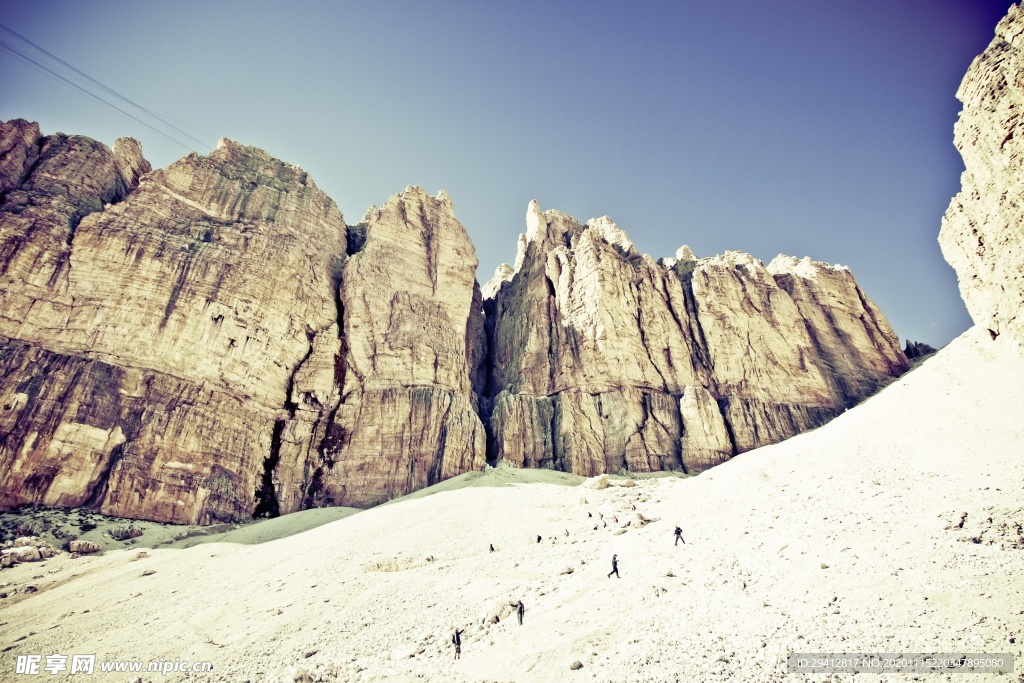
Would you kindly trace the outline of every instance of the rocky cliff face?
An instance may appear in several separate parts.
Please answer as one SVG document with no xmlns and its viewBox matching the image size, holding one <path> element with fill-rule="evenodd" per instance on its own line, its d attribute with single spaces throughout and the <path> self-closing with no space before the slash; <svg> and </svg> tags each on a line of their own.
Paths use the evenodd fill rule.
<svg viewBox="0 0 1024 683">
<path fill-rule="evenodd" d="M 494 456 L 525 466 L 558 468 L 589 475 L 605 472 L 684 469 L 696 473 L 743 451 L 778 441 L 819 424 L 869 394 L 908 366 L 896 339 L 880 311 L 866 299 L 846 268 L 780 257 L 768 267 L 747 254 L 734 253 L 698 260 L 686 246 L 672 259 L 658 261 L 637 252 L 625 233 L 605 217 L 583 225 L 558 211 L 543 212 L 535 202 L 530 205 L 515 267 L 502 267 L 484 290 L 489 293 L 488 316 L 493 319 L 490 423 Z"/>
<path fill-rule="evenodd" d="M 345 225 L 336 207 L 302 171 L 225 139 L 209 157 L 190 156 L 152 174 L 135 141 L 119 140 L 113 150 L 86 138 L 38 135 L 38 129 L 15 121 L 21 171 L 5 174 L 11 184 L 0 207 L 0 252 L 4 253 L 0 294 L 0 334 L 10 340 L 3 346 L 0 390 L 5 406 L 0 456 L 5 462 L 0 501 L 5 505 L 32 502 L 60 505 L 94 504 L 106 513 L 186 522 L 209 521 L 249 514 L 279 422 L 302 416 L 288 414 L 293 377 L 319 335 L 337 327 L 335 292 L 345 249 Z"/>
<path fill-rule="evenodd" d="M 963 102 L 963 109 L 955 128 L 955 142 L 965 163 L 961 190 L 951 201 L 944 218 L 939 240 L 944 256 L 958 274 L 961 294 L 975 323 L 988 328 L 993 336 L 1005 334 L 1024 345 L 1024 207 L 1020 199 L 1024 193 L 1024 124 L 1021 120 L 1021 107 L 1024 97 L 1024 13 L 1019 6 L 1014 6 L 997 26 L 995 38 L 986 50 L 973 61 L 957 93 L 957 98 Z"/>
<path fill-rule="evenodd" d="M 531 203 L 515 266 L 506 266 L 482 289 L 475 283 L 476 253 L 447 196 L 409 187 L 351 226 L 304 172 L 253 148 L 224 139 L 208 156 L 189 155 L 165 169 L 152 171 L 134 140 L 119 139 L 112 148 L 80 136 L 41 136 L 36 124 L 14 121 L 0 128 L 0 504 L 89 505 L 114 515 L 193 523 L 283 513 L 321 504 L 370 506 L 502 458 L 524 467 L 553 467 L 583 474 L 682 469 L 696 473 L 741 452 L 816 426 L 905 369 L 906 362 L 888 325 L 845 268 L 781 257 L 767 267 L 744 253 L 699 260 L 684 246 L 674 259 L 658 261 L 637 252 L 626 234 L 606 217 L 584 224 Z"/>
<path fill-rule="evenodd" d="M 480 317 L 479 304 L 474 307 L 476 253 L 446 194 L 430 197 L 421 188 L 409 188 L 366 215 L 364 245 L 345 264 L 339 299 L 344 316 L 344 344 L 338 381 L 342 399 L 333 413 L 314 474 L 315 487 L 310 493 L 309 504 L 370 506 L 484 465 L 486 456 L 485 430 L 478 416 L 470 376 L 473 349 L 467 342 L 471 316 Z"/>
<path fill-rule="evenodd" d="M 152 172 L 135 140 L 119 139 L 112 149 L 84 137 L 41 136 L 36 125 L 16 120 L 0 127 L 0 399 L 0 504 L 92 505 L 109 514 L 192 523 L 287 512 L 318 504 L 371 505 L 483 465 L 486 443 L 469 374 L 484 360 L 482 307 L 475 281 L 475 253 L 446 196 L 431 197 L 412 187 L 368 216 L 362 230 L 347 228 L 337 207 L 302 170 L 226 139 L 206 158 L 192 154 L 164 169 Z"/>
</svg>

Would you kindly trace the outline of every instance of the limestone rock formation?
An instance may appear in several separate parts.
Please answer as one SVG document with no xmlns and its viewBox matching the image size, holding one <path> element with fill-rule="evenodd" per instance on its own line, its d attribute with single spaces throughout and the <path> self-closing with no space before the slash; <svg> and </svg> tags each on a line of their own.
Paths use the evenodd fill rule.
<svg viewBox="0 0 1024 683">
<path fill-rule="evenodd" d="M 1024 345 L 1024 203 L 1024 126 L 1020 115 L 1024 92 L 1024 13 L 1019 6 L 1013 6 L 997 26 L 995 37 L 986 50 L 973 61 L 956 94 L 964 107 L 955 128 L 955 143 L 963 158 L 966 169 L 961 178 L 962 189 L 951 201 L 944 217 L 939 242 L 945 257 L 958 273 L 961 294 L 975 323 L 988 328 L 993 336 L 1005 334 Z"/>
<path fill-rule="evenodd" d="M 135 141 L 119 141 L 113 150 L 86 138 L 56 135 L 34 140 L 14 121 L 26 158 L 17 186 L 6 191 L 0 211 L 0 371 L 0 434 L 0 504 L 93 505 L 108 514 L 183 522 L 207 522 L 252 515 L 254 495 L 281 424 L 304 419 L 301 410 L 288 410 L 294 375 L 320 337 L 334 330 L 334 348 L 339 348 L 335 294 L 345 247 L 345 225 L 336 207 L 300 169 L 283 164 L 263 152 L 225 140 L 206 158 L 194 154 L 151 174 Z M 309 371 L 297 381 L 316 383 Z"/>
<path fill-rule="evenodd" d="M 817 426 L 906 368 L 906 360 L 885 320 L 844 268 L 780 257 L 769 266 L 738 252 L 699 260 L 687 246 L 661 262 L 638 252 L 626 233 L 605 216 L 582 225 L 567 215 L 531 204 L 514 266 L 503 266 L 483 289 L 477 284 L 475 251 L 447 195 L 410 187 L 348 226 L 335 205 L 302 170 L 228 139 L 205 157 L 193 153 L 161 170 L 152 171 L 136 141 L 123 137 L 111 148 L 81 136 L 41 135 L 37 125 L 18 120 L 0 126 L 0 507 L 31 503 L 91 507 L 111 515 L 190 523 L 210 523 L 326 505 L 370 506 L 501 459 L 524 467 L 551 467 L 587 475 L 621 471 L 685 470 L 696 473 L 741 452 Z"/>
<path fill-rule="evenodd" d="M 521 237 L 515 267 L 502 267 L 484 289 L 492 340 L 492 369 L 490 378 L 492 455 L 519 465 L 563 469 L 590 476 L 603 472 L 671 470 L 701 471 L 738 453 L 780 440 L 820 424 L 866 396 L 908 368 L 898 342 L 884 317 L 861 291 L 846 268 L 780 257 L 767 268 L 753 257 L 735 252 L 699 260 L 684 246 L 675 258 L 657 262 L 636 250 L 625 233 L 606 216 L 583 225 L 559 211 L 542 212 L 535 201 L 527 209 L 527 232 Z"/>
<path fill-rule="evenodd" d="M 344 343 L 340 373 L 341 400 L 328 428 L 329 439 L 321 450 L 311 503 L 357 506 L 373 505 L 485 464 L 485 431 L 476 411 L 471 375 L 472 366 L 480 363 L 478 342 L 481 329 L 479 292 L 475 282 L 476 255 L 467 233 L 457 219 L 450 199 L 443 191 L 433 198 L 416 186 L 392 197 L 378 209 L 367 212 L 363 247 L 346 261 L 339 298 L 344 314 Z"/>
</svg>

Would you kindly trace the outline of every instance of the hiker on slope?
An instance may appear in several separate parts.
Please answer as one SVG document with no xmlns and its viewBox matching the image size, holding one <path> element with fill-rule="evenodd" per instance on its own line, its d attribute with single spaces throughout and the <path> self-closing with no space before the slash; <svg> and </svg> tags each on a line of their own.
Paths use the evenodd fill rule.
<svg viewBox="0 0 1024 683">
<path fill-rule="evenodd" d="M 454 633 L 452 638 L 452 642 L 455 648 L 455 658 L 456 660 L 460 659 L 461 649 L 461 635 L 464 631 L 464 629 L 460 630 L 456 629 Z"/>
</svg>

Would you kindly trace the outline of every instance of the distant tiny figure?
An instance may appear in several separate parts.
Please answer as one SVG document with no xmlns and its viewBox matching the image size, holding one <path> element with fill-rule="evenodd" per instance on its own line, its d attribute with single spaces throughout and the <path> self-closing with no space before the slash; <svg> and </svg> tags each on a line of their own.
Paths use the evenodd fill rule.
<svg viewBox="0 0 1024 683">
<path fill-rule="evenodd" d="M 598 525 L 595 524 L 593 528 L 593 530 L 598 530 Z"/>
<path fill-rule="evenodd" d="M 455 659 L 460 659 L 461 649 L 461 634 L 465 631 L 463 630 L 456 629 L 452 638 L 453 643 L 455 648 Z"/>
<path fill-rule="evenodd" d="M 617 555 L 613 554 L 612 563 L 612 571 L 607 575 L 609 579 L 613 573 L 617 578 L 621 578 L 619 575 L 617 563 Z"/>
<path fill-rule="evenodd" d="M 519 624 L 522 625 L 523 621 L 523 617 L 525 610 L 524 604 L 523 604 L 522 600 L 519 600 L 516 607 L 516 611 L 518 619 Z"/>
<path fill-rule="evenodd" d="M 632 506 L 631 504 L 631 508 L 634 512 L 636 509 L 636 507 L 634 503 Z"/>
<path fill-rule="evenodd" d="M 489 549 L 491 553 L 495 552 L 495 548 L 494 548 L 493 544 L 490 544 Z"/>
<path fill-rule="evenodd" d="M 565 532 L 565 536 L 567 537 L 569 536 L 569 532 L 566 528 Z"/>
<path fill-rule="evenodd" d="M 592 518 L 592 513 L 588 511 L 588 518 Z"/>
<path fill-rule="evenodd" d="M 682 530 L 678 525 L 675 529 L 675 544 L 676 546 L 681 540 L 685 545 L 685 541 L 682 537 Z"/>
<path fill-rule="evenodd" d="M 617 521 L 619 521 L 617 516 L 614 516 L 614 522 L 617 523 L 619 522 Z"/>
<path fill-rule="evenodd" d="M 537 537 L 537 543 L 541 543 L 542 539 L 542 537 L 543 536 L 539 535 Z"/>
</svg>

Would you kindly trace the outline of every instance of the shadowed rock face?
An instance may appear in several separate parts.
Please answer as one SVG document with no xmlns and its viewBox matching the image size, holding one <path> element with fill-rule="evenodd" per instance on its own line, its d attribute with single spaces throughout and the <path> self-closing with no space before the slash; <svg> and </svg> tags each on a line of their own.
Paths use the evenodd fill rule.
<svg viewBox="0 0 1024 683">
<path fill-rule="evenodd" d="M 550 467 L 583 474 L 684 469 L 696 473 L 741 452 L 815 427 L 904 370 L 907 364 L 888 325 L 845 268 L 781 257 L 767 267 L 744 253 L 698 260 L 686 247 L 662 262 L 638 253 L 622 230 L 605 217 L 585 224 L 531 203 L 515 266 L 505 266 L 483 290 L 475 283 L 476 253 L 447 196 L 409 187 L 351 226 L 304 172 L 253 148 L 224 139 L 208 156 L 191 155 L 153 172 L 134 139 L 119 139 L 112 148 L 78 136 L 41 136 L 35 124 L 13 120 L 0 128 L 0 504 L 86 505 L 114 515 L 193 523 L 284 513 L 319 505 L 370 506 L 502 458 L 524 467 Z"/>
<path fill-rule="evenodd" d="M 988 328 L 993 336 L 1005 334 L 1024 345 L 1024 209 L 1020 199 L 1024 193 L 1024 128 L 1019 114 L 1024 97 L 1024 16 L 1019 6 L 1013 6 L 997 26 L 995 37 L 986 50 L 973 61 L 956 94 L 964 106 L 955 128 L 955 143 L 963 158 L 966 169 L 961 178 L 962 189 L 951 201 L 944 217 L 939 242 L 944 256 L 957 272 L 961 295 L 975 323 Z"/>
<path fill-rule="evenodd" d="M 657 262 L 637 252 L 625 234 L 606 217 L 583 225 L 558 211 L 542 212 L 535 201 L 529 207 L 515 267 L 503 266 L 486 287 L 488 315 L 492 319 L 491 430 L 493 454 L 524 466 L 553 467 L 587 475 L 603 472 L 679 469 L 698 472 L 741 452 L 778 441 L 818 425 L 870 394 L 908 368 L 898 342 L 883 315 L 863 294 L 846 268 L 780 256 L 768 268 L 751 256 L 734 252 L 699 260 L 684 246 L 675 258 Z"/>
</svg>

